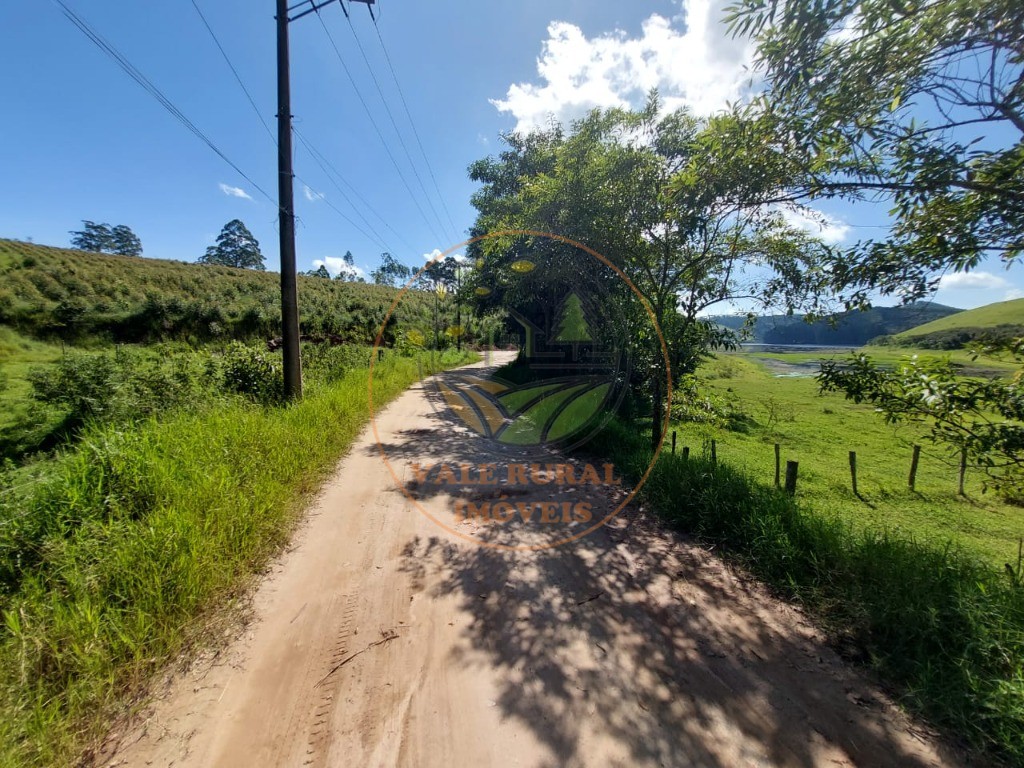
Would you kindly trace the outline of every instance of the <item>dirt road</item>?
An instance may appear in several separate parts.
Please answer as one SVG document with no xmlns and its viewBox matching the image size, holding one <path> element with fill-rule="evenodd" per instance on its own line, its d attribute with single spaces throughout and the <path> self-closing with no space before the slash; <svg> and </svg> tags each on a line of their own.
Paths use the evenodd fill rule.
<svg viewBox="0 0 1024 768">
<path fill-rule="evenodd" d="M 226 650 L 172 679 L 136 728 L 119 737 L 103 764 L 139 766 L 550 766 L 924 766 L 953 764 L 953 759 L 922 730 L 913 726 L 865 679 L 842 663 L 801 615 L 723 566 L 707 551 L 678 539 L 634 511 L 579 541 L 549 550 L 511 551 L 474 545 L 441 529 L 413 507 L 383 464 L 373 432 L 367 429 L 323 490 L 311 516 L 254 596 L 254 620 Z M 437 416 L 419 385 L 395 401 L 377 419 L 378 433 L 399 473 L 409 479 L 408 463 L 471 459 L 471 441 Z M 454 521 L 444 493 L 419 493 L 423 506 L 456 529 L 488 539 L 487 525 Z"/>
</svg>

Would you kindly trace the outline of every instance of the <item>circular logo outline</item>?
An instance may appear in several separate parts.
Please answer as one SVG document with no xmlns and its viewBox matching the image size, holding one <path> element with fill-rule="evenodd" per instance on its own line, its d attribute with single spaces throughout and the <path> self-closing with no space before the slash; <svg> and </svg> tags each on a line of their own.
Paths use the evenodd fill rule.
<svg viewBox="0 0 1024 768">
<path fill-rule="evenodd" d="M 650 303 L 622 270 L 597 251 L 566 236 L 534 230 L 520 229 L 505 229 L 472 237 L 445 250 L 425 265 L 404 285 L 386 313 L 374 342 L 368 377 L 368 403 L 373 434 L 383 461 L 398 488 L 420 513 L 440 528 L 457 537 L 480 546 L 509 551 L 535 551 L 553 548 L 579 540 L 602 527 L 617 516 L 636 496 L 647 481 L 657 461 L 666 438 L 671 412 L 666 408 L 659 442 L 653 452 L 651 461 L 640 479 L 621 502 L 606 516 L 580 532 L 551 543 L 524 545 L 513 545 L 484 541 L 456 529 L 434 516 L 408 491 L 389 460 L 378 430 L 373 395 L 373 373 L 379 350 L 383 343 L 383 335 L 389 321 L 405 295 L 428 268 L 456 251 L 476 242 L 510 235 L 548 238 L 577 248 L 595 258 L 614 272 L 636 295 L 650 318 L 658 339 L 667 374 L 666 400 L 671 403 L 672 391 L 672 375 L 666 341 Z"/>
</svg>

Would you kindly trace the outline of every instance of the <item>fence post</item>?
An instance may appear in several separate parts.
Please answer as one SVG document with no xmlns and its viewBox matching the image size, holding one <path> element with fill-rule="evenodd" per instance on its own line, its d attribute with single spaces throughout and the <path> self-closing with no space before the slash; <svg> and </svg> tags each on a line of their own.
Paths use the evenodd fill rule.
<svg viewBox="0 0 1024 768">
<path fill-rule="evenodd" d="M 781 447 L 779 443 L 774 443 L 775 463 L 775 470 L 774 481 L 776 489 L 780 487 L 781 453 Z"/>
<path fill-rule="evenodd" d="M 717 455 L 716 442 L 713 438 L 710 443 L 711 455 L 711 461 L 713 465 L 717 463 Z"/>
<path fill-rule="evenodd" d="M 798 467 L 798 462 L 789 460 L 786 465 L 785 484 L 785 489 L 786 493 L 792 496 L 795 495 L 797 481 Z"/>
<path fill-rule="evenodd" d="M 919 445 L 914 445 L 908 483 L 910 490 L 914 490 L 915 486 L 921 448 Z"/>
<path fill-rule="evenodd" d="M 857 485 L 857 476 L 856 453 L 855 451 L 849 451 L 849 461 L 852 483 L 853 492 L 855 496 L 859 496 Z"/>
<path fill-rule="evenodd" d="M 676 452 L 677 434 L 675 430 L 672 431 L 671 451 L 674 456 Z"/>
<path fill-rule="evenodd" d="M 959 477 L 959 486 L 958 491 L 961 496 L 966 495 L 964 490 L 965 476 L 967 465 L 967 453 L 966 449 L 962 449 L 960 458 Z"/>
<path fill-rule="evenodd" d="M 682 456 L 684 460 L 688 460 L 689 458 L 690 449 L 689 446 L 684 446 L 682 452 Z"/>
</svg>

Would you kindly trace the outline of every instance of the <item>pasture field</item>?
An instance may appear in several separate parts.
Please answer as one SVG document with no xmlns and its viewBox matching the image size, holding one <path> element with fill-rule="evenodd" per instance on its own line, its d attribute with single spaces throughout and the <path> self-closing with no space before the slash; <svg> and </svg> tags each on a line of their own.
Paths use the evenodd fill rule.
<svg viewBox="0 0 1024 768">
<path fill-rule="evenodd" d="M 713 438 L 719 460 L 761 482 L 774 482 L 775 463 L 774 444 L 780 443 L 783 474 L 786 460 L 799 461 L 798 501 L 822 516 L 841 518 L 864 530 L 884 530 L 941 546 L 950 541 L 996 565 L 1016 564 L 1019 540 L 1024 534 L 1024 510 L 1004 503 L 984 487 L 984 474 L 978 469 L 968 469 L 965 498 L 957 493 L 958 463 L 947 449 L 922 440 L 923 431 L 912 426 L 891 427 L 868 404 L 857 405 L 836 394 L 821 395 L 810 372 L 821 353 L 726 353 L 707 363 L 698 373 L 699 387 L 729 415 L 724 424 L 674 422 L 679 452 L 685 444 L 696 453 L 708 454 Z M 923 446 L 914 492 L 907 485 L 913 444 Z M 859 499 L 852 491 L 848 451 L 856 451 Z M 973 364 L 1010 371 L 1008 362 L 984 359 Z"/>
</svg>

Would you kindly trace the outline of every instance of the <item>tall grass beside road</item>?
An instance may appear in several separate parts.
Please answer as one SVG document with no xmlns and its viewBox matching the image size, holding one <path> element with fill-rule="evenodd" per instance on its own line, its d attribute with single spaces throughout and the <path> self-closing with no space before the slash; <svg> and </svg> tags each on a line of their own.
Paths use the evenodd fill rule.
<svg viewBox="0 0 1024 768">
<path fill-rule="evenodd" d="M 287 407 L 266 406 L 242 397 L 219 399 L 208 408 L 192 408 L 128 423 L 111 422 L 87 428 L 76 443 L 51 459 L 8 472 L 0 506 L 0 766 L 72 764 L 157 671 L 180 652 L 202 646 L 209 638 L 214 619 L 235 604 L 256 575 L 288 539 L 307 499 L 353 441 L 369 416 L 366 368 L 354 368 L 333 381 L 312 382 L 303 401 Z M 419 378 L 417 360 L 389 353 L 374 370 L 374 402 L 378 408 Z M 436 357 L 437 369 L 468 363 L 472 356 L 448 352 Z"/>
</svg>

